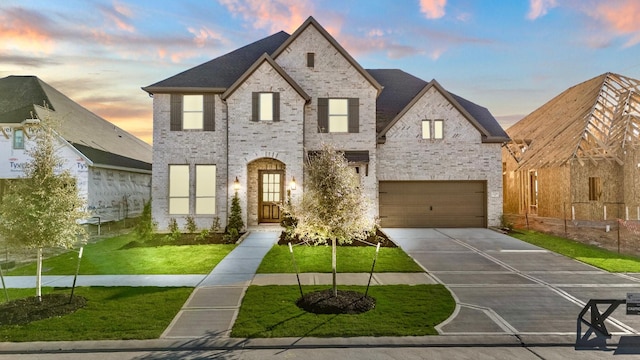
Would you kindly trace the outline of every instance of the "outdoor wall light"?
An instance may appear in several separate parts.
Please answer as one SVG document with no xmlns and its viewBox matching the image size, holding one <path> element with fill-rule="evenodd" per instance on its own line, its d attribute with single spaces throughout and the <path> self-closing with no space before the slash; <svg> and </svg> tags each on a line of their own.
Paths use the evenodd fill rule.
<svg viewBox="0 0 640 360">
<path fill-rule="evenodd" d="M 292 190 L 296 190 L 297 187 L 295 177 L 292 177 L 292 179 L 290 183 L 290 189 Z"/>
<path fill-rule="evenodd" d="M 233 181 L 233 186 L 234 190 L 238 191 L 240 188 L 240 183 L 238 178 L 236 175 L 234 182 Z"/>
</svg>

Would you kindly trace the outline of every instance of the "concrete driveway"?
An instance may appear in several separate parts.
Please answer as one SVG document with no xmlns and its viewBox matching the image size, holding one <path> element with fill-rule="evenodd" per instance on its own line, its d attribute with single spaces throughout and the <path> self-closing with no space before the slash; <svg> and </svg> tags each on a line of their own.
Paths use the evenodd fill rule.
<svg viewBox="0 0 640 360">
<path fill-rule="evenodd" d="M 394 229 L 386 228 L 385 232 L 426 270 L 435 279 L 448 287 L 456 299 L 458 305 L 455 312 L 449 320 L 438 327 L 441 334 L 489 334 L 504 333 L 520 335 L 576 335 L 577 315 L 589 299 L 625 299 L 628 292 L 640 292 L 640 277 L 636 274 L 612 274 L 488 229 Z M 640 327 L 640 316 L 627 315 L 623 304 L 610 318 L 606 328 L 614 335 L 636 334 Z"/>
</svg>

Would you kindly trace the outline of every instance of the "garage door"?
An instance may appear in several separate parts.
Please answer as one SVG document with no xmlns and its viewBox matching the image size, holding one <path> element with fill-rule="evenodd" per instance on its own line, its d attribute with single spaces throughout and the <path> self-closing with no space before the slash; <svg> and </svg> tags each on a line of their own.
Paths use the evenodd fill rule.
<svg viewBox="0 0 640 360">
<path fill-rule="evenodd" d="M 382 227 L 486 227 L 486 181 L 382 181 L 379 185 L 379 201 L 380 223 Z"/>
</svg>

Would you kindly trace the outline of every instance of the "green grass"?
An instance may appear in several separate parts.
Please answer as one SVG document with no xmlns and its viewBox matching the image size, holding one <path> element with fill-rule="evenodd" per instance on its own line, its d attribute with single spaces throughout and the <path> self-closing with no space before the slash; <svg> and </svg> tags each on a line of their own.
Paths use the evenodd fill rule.
<svg viewBox="0 0 640 360">
<path fill-rule="evenodd" d="M 5 342 L 58 341 L 123 339 L 151 339 L 158 338 L 170 323 L 187 299 L 193 288 L 124 287 L 78 287 L 74 294 L 88 298 L 87 306 L 69 315 L 37 321 L 24 325 L 0 326 L 0 341 Z M 9 289 L 10 300 L 35 295 L 35 289 Z M 70 289 L 43 288 L 43 293 L 59 292 L 70 293 Z M 4 292 L 0 300 L 4 302 Z"/>
<path fill-rule="evenodd" d="M 455 301 L 443 285 L 389 285 L 389 286 L 371 286 L 368 294 L 376 299 L 376 305 L 374 309 L 362 314 L 354 315 L 321 315 L 308 313 L 298 308 L 294 303 L 300 296 L 298 286 L 250 286 L 244 298 L 240 311 L 231 333 L 231 337 L 342 337 L 365 336 L 407 336 L 438 335 L 435 326 L 448 318 L 455 309 Z M 340 286 L 339 290 L 355 290 L 364 293 L 366 287 L 358 286 Z M 303 291 L 307 292 L 326 289 L 328 286 L 304 286 Z"/>
<path fill-rule="evenodd" d="M 516 238 L 566 256 L 597 267 L 610 272 L 640 272 L 640 258 L 628 255 L 620 254 L 591 245 L 584 244 L 576 241 L 563 238 L 534 231 L 520 230 L 509 235 Z"/>
<path fill-rule="evenodd" d="M 342 273 L 369 272 L 375 255 L 375 247 L 338 246 L 337 251 L 337 271 Z M 294 252 L 295 260 L 300 272 L 316 272 L 327 273 L 332 272 L 331 265 L 331 246 L 294 246 Z M 380 249 L 375 268 L 375 272 L 420 272 L 424 271 L 405 253 L 399 248 L 390 248 L 384 247 Z M 257 271 L 259 273 L 294 273 L 295 271 L 288 245 L 276 245 L 266 255 Z"/>
<path fill-rule="evenodd" d="M 234 249 L 235 245 L 194 245 L 147 247 L 142 247 L 122 249 L 123 246 L 137 239 L 132 233 L 102 240 L 85 246 L 79 274 L 88 275 L 133 274 L 208 274 L 228 253 Z M 69 275 L 75 273 L 77 265 L 77 251 L 72 251 L 47 259 L 43 263 L 43 275 Z M 33 263 L 7 272 L 7 275 L 36 275 L 36 265 Z"/>
</svg>

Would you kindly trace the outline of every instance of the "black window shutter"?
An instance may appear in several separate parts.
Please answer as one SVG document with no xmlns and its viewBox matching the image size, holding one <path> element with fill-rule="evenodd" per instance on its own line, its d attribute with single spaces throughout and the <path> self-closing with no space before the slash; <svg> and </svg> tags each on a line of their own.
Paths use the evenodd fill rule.
<svg viewBox="0 0 640 360">
<path fill-rule="evenodd" d="M 215 131 L 215 94 L 205 94 L 203 97 L 204 101 L 203 112 L 203 131 Z"/>
<path fill-rule="evenodd" d="M 251 121 L 255 122 L 259 121 L 259 92 L 253 92 L 252 95 L 252 116 Z"/>
<path fill-rule="evenodd" d="M 182 131 L 182 95 L 178 94 L 170 94 L 170 131 Z"/>
<path fill-rule="evenodd" d="M 279 92 L 275 92 L 274 91 L 272 100 L 273 102 L 273 121 L 280 121 L 280 94 Z"/>
<path fill-rule="evenodd" d="M 359 133 L 359 98 L 348 98 L 348 133 Z"/>
<path fill-rule="evenodd" d="M 318 110 L 317 108 L 318 116 L 318 132 L 324 133 L 328 133 L 328 98 L 318 98 Z"/>
</svg>

